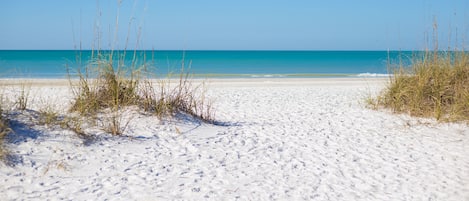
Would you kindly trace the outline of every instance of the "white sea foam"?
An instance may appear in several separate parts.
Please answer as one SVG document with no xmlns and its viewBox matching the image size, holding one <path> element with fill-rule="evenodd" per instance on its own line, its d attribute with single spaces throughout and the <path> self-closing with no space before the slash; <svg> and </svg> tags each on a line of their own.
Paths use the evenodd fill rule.
<svg viewBox="0 0 469 201">
<path fill-rule="evenodd" d="M 387 74 L 371 73 L 361 73 L 356 76 L 361 77 L 389 77 L 394 75 L 391 74 Z"/>
<path fill-rule="evenodd" d="M 276 78 L 274 77 L 280 78 L 285 77 L 288 75 L 278 74 L 254 74 L 250 75 L 250 77 L 255 78 Z"/>
</svg>

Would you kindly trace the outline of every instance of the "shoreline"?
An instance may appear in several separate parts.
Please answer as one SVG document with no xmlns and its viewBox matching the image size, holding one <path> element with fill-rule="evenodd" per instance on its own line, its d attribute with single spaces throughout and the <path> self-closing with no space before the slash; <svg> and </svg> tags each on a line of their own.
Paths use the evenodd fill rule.
<svg viewBox="0 0 469 201">
<path fill-rule="evenodd" d="M 248 84 L 260 84 L 281 85 L 287 85 L 306 84 L 319 85 L 323 84 L 328 85 L 355 84 L 359 84 L 363 82 L 370 83 L 374 83 L 381 84 L 385 83 L 389 81 L 389 77 L 334 77 L 326 78 L 322 77 L 314 78 L 279 78 L 274 78 L 196 78 L 190 79 L 196 83 L 205 82 L 211 84 L 217 84 L 226 85 L 233 84 L 237 85 Z M 26 85 L 24 84 L 35 86 L 69 86 L 71 82 L 75 82 L 79 80 L 78 78 L 75 79 L 59 78 L 0 78 L 0 86 L 11 86 Z M 160 79 L 150 79 L 151 81 L 156 82 L 159 80 L 168 80 L 171 82 L 175 82 L 179 81 L 179 78 L 173 78 L 167 79 L 164 78 Z"/>
</svg>

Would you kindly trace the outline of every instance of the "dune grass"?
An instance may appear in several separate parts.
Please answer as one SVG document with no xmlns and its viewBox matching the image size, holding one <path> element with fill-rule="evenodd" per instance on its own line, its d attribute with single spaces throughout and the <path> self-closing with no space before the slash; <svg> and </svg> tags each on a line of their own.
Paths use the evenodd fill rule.
<svg viewBox="0 0 469 201">
<path fill-rule="evenodd" d="M 53 109 L 53 107 L 48 105 L 48 106 L 39 109 L 38 122 L 41 125 L 60 125 L 61 123 L 61 121 L 59 119 L 59 113 Z"/>
<path fill-rule="evenodd" d="M 160 118 L 171 117 L 178 113 L 184 113 L 208 123 L 214 123 L 214 112 L 211 101 L 206 96 L 206 92 L 207 88 L 204 81 L 199 84 L 194 84 L 194 83 L 190 74 L 184 72 L 184 66 L 179 75 L 179 79 L 166 79 L 168 80 L 161 79 L 156 82 L 157 89 L 153 88 L 155 84 L 148 80 L 144 80 L 143 85 L 141 106 L 142 104 L 144 110 L 153 114 Z"/>
<path fill-rule="evenodd" d="M 138 80 L 132 76 L 128 77 L 125 74 L 120 68 L 115 69 L 112 60 L 100 60 L 90 64 L 91 65 L 85 68 L 86 73 L 78 72 L 79 81 L 77 86 L 73 86 L 71 81 L 73 91 L 75 98 L 74 102 L 70 110 L 78 112 L 81 114 L 93 114 L 105 108 L 117 108 L 121 106 L 125 106 L 138 103 L 137 86 Z"/>
<path fill-rule="evenodd" d="M 16 103 L 15 101 L 16 108 L 23 111 L 26 110 L 29 102 L 30 84 L 25 83 L 21 83 L 21 90 L 19 95 L 17 98 Z"/>
<path fill-rule="evenodd" d="M 407 113 L 414 116 L 425 117 L 433 117 L 440 121 L 464 121 L 469 122 L 469 54 L 464 51 L 427 51 L 421 56 L 417 56 L 409 68 L 405 68 L 401 66 L 395 70 L 387 87 L 380 96 L 370 101 L 370 104 L 380 107 L 388 108 L 397 113 Z"/>
<path fill-rule="evenodd" d="M 85 66 L 82 72 L 78 71 L 78 82 L 70 80 L 74 97 L 70 111 L 79 113 L 82 117 L 92 118 L 105 111 L 111 115 L 100 119 L 107 121 L 101 123 L 104 131 L 116 135 L 122 135 L 129 122 L 122 122 L 122 111 L 127 106 L 137 106 L 147 112 L 160 118 L 171 117 L 178 113 L 185 113 L 206 122 L 213 122 L 214 116 L 212 104 L 206 97 L 206 90 L 205 83 L 198 85 L 194 85 L 190 73 L 185 72 L 183 63 L 179 77 L 179 79 L 161 78 L 152 75 L 145 67 L 132 66 L 128 67 L 123 65 L 123 61 L 118 62 L 114 68 L 114 62 L 111 55 L 100 55 L 99 58 Z M 72 123 L 68 125 L 76 125 L 78 124 Z"/>
<path fill-rule="evenodd" d="M 8 126 L 8 124 L 6 120 L 2 117 L 0 117 L 0 160 L 3 161 L 5 157 L 6 153 L 5 145 L 4 143 L 4 139 L 7 133 L 8 134 L 11 130 Z"/>
<path fill-rule="evenodd" d="M 4 115 L 4 113 L 3 106 L 4 108 L 3 101 L 3 97 L 0 97 L 0 161 L 2 161 L 5 159 L 7 152 L 6 147 L 5 149 L 4 139 L 6 135 L 12 131 L 10 127 L 9 126 L 8 121 Z"/>
</svg>

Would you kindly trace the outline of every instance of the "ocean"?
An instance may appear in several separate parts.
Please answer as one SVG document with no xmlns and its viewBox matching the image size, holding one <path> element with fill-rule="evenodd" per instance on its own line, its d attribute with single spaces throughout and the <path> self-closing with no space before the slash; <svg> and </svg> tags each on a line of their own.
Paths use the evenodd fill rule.
<svg viewBox="0 0 469 201">
<path fill-rule="evenodd" d="M 237 78 L 272 77 L 336 77 L 371 76 L 387 76 L 390 65 L 411 57 L 413 52 L 391 51 L 272 51 L 146 51 L 114 51 L 115 64 L 120 63 L 123 68 L 133 67 L 138 68 L 144 66 L 155 75 L 164 76 L 170 74 L 179 73 L 183 63 L 185 69 L 196 77 Z M 82 51 L 68 50 L 0 50 L 0 78 L 67 78 L 67 68 L 72 74 L 92 63 L 96 61 L 96 52 L 86 50 Z M 102 55 L 109 55 L 110 51 L 102 51 Z"/>
</svg>

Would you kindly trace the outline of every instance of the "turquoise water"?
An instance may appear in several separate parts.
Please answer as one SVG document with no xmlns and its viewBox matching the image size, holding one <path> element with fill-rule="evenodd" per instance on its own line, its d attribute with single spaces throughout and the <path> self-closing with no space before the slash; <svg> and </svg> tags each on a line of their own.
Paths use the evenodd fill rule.
<svg viewBox="0 0 469 201">
<path fill-rule="evenodd" d="M 123 61 L 126 66 L 140 66 L 144 64 L 154 72 L 160 75 L 171 73 L 178 73 L 183 62 L 186 68 L 190 68 L 190 72 L 199 77 L 325 77 L 360 76 L 367 76 L 384 75 L 388 73 L 388 61 L 394 63 L 401 58 L 409 57 L 412 52 L 382 51 L 135 51 L 114 51 L 115 62 Z M 6 78 L 19 77 L 48 78 L 66 78 L 68 67 L 74 72 L 78 67 L 82 68 L 91 62 L 96 52 L 88 51 L 60 50 L 0 50 L 0 77 Z M 110 52 L 104 52 L 105 56 Z"/>
</svg>

